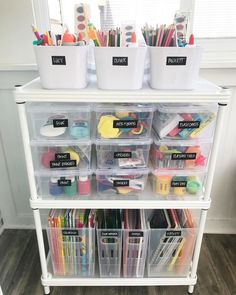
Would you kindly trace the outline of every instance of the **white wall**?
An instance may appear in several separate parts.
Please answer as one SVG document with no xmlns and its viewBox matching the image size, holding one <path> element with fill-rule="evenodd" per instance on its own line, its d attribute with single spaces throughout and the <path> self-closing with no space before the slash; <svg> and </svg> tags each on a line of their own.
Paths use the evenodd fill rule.
<svg viewBox="0 0 236 295">
<path fill-rule="evenodd" d="M 13 0 L 0 0 L 0 34 L 1 38 L 0 55 L 0 64 L 30 64 L 35 63 L 34 55 L 32 47 L 32 42 L 34 38 L 33 34 L 31 30 L 31 24 L 34 23 L 32 11 L 31 0 L 19 0 L 21 1 Z"/>
<path fill-rule="evenodd" d="M 36 71 L 28 70 L 33 68 L 29 64 L 33 63 L 34 59 L 31 45 L 33 38 L 30 27 L 33 20 L 30 0 L 23 0 L 19 1 L 9 0 L 8 1 L 0 0 L 0 32 L 1 36 L 6 36 L 8 43 L 0 46 L 0 108 L 1 112 L 0 121 L 0 206 L 6 227 L 33 227 L 33 222 L 32 213 L 28 203 L 29 193 L 22 144 L 17 113 L 12 91 L 15 84 L 23 84 L 38 75 Z M 222 139 L 213 186 L 212 197 L 212 206 L 209 211 L 206 232 L 232 232 L 236 233 L 236 188 L 235 184 L 236 176 L 236 135 L 235 128 L 236 106 L 236 69 L 202 69 L 201 75 L 220 85 L 232 87 L 233 93 L 233 97 L 226 120 L 224 127 L 224 136 Z M 7 36 L 9 32 L 3 29 L 8 27 L 11 28 L 11 36 Z M 17 50 L 12 51 L 12 45 L 15 45 L 17 39 Z M 15 21 L 10 23 L 9 15 Z M 7 69 L 16 69 L 11 71 L 1 70 Z M 19 69 L 29 69 L 24 71 L 19 71 Z M 24 36 L 23 40 L 18 36 Z"/>
</svg>

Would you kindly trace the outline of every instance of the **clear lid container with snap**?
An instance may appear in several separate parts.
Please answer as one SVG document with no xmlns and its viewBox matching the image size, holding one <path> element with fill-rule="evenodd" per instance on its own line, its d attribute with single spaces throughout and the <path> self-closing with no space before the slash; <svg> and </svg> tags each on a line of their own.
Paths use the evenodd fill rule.
<svg viewBox="0 0 236 295">
<path fill-rule="evenodd" d="M 116 167 L 122 169 L 136 168 L 140 168 L 147 167 L 148 163 L 149 154 L 150 146 L 153 140 L 149 138 L 144 138 L 142 139 L 134 139 L 130 140 L 124 139 L 112 139 L 108 141 L 107 140 L 97 139 L 95 141 L 96 146 L 97 164 L 97 168 L 101 169 L 110 168 L 114 168 Z"/>
<path fill-rule="evenodd" d="M 108 139 L 112 139 L 125 138 L 129 139 L 145 137 L 149 137 L 151 129 L 153 116 L 154 106 L 151 104 L 95 104 L 96 120 L 96 134 L 97 138 Z"/>
<path fill-rule="evenodd" d="M 63 140 L 68 139 L 74 139 L 78 140 L 89 139 L 91 136 L 91 105 L 87 104 L 79 103 L 51 103 L 47 102 L 43 103 L 35 103 L 33 102 L 28 104 L 26 109 L 27 111 L 29 123 L 29 130 L 31 139 Z"/>
<path fill-rule="evenodd" d="M 152 189 L 154 194 L 157 198 L 171 200 L 180 200 L 187 199 L 185 200 L 197 199 L 202 198 L 204 193 L 206 180 L 206 170 L 201 171 L 181 170 L 163 170 L 157 169 L 152 171 L 152 175 L 151 179 Z"/>
<path fill-rule="evenodd" d="M 153 167 L 157 169 L 190 169 L 195 170 L 204 169 L 207 167 L 212 145 L 212 139 L 181 140 L 159 139 L 154 132 L 153 137 L 154 141 L 152 145 L 150 153 L 150 157 Z"/>
<path fill-rule="evenodd" d="M 153 127 L 162 139 L 166 138 L 183 140 L 188 139 L 190 140 L 200 138 L 212 138 L 214 131 L 218 107 L 217 104 L 178 104 L 171 103 L 167 104 L 156 104 L 156 111 L 154 115 L 153 123 Z"/>
<path fill-rule="evenodd" d="M 117 195 L 124 196 L 135 196 L 140 194 L 145 188 L 149 171 L 149 168 L 141 168 L 139 169 L 97 169 L 96 172 L 97 191 L 99 195 L 104 196 L 110 195 L 111 196 Z"/>
<path fill-rule="evenodd" d="M 60 169 L 64 170 L 79 169 L 87 169 L 91 167 L 91 151 L 92 143 L 90 139 L 86 140 L 82 140 L 78 141 L 74 140 L 62 141 L 48 141 L 44 140 L 39 141 L 33 140 L 31 142 L 31 146 L 33 161 L 35 169 L 43 169 L 50 170 Z"/>
<path fill-rule="evenodd" d="M 86 170 L 74 171 L 51 171 L 35 171 L 35 174 L 37 189 L 38 196 L 44 199 L 75 199 L 79 198 L 83 196 L 88 196 L 91 194 L 92 182 L 92 169 Z"/>
</svg>

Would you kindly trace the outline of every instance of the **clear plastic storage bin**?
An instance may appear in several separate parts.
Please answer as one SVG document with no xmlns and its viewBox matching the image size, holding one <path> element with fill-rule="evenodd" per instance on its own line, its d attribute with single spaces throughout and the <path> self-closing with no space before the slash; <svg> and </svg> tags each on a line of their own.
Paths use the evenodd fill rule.
<svg viewBox="0 0 236 295">
<path fill-rule="evenodd" d="M 120 277 L 121 266 L 122 248 L 122 229 L 101 229 L 97 228 L 97 235 L 98 255 L 99 261 L 100 277 Z"/>
<path fill-rule="evenodd" d="M 91 131 L 91 106 L 87 104 L 73 103 L 48 103 L 31 103 L 27 104 L 27 110 L 29 122 L 30 134 L 31 139 L 59 140 L 71 139 L 75 140 L 79 140 L 90 139 L 91 134 L 90 129 Z"/>
<path fill-rule="evenodd" d="M 144 210 L 132 210 L 134 211 L 139 211 L 141 223 L 145 223 L 139 225 L 140 229 L 135 229 L 131 228 L 123 230 L 123 277 L 132 277 L 143 278 L 144 274 L 146 259 L 148 243 L 148 236 L 149 232 L 145 221 L 145 217 Z"/>
<path fill-rule="evenodd" d="M 40 78 L 41 83 L 43 88 L 50 89 L 76 89 L 85 88 L 87 85 L 87 76 L 88 60 L 88 46 L 34 46 L 35 54 L 39 70 Z"/>
<path fill-rule="evenodd" d="M 198 197 L 203 196 L 204 188 L 206 177 L 206 171 L 172 170 L 165 170 L 165 171 L 157 169 L 152 171 L 152 175 L 151 179 L 153 191 L 156 196 L 160 198 L 169 199 L 181 200 L 184 198 L 188 197 L 192 199 Z"/>
<path fill-rule="evenodd" d="M 108 168 L 119 168 L 123 169 L 134 168 L 140 168 L 147 167 L 149 155 L 150 145 L 153 141 L 151 139 L 147 139 L 139 140 L 138 139 L 128 140 L 117 139 L 117 140 L 95 140 L 96 147 L 97 161 L 97 168 L 101 169 Z"/>
<path fill-rule="evenodd" d="M 189 275 L 192 259 L 195 242 L 197 234 L 197 229 L 194 224 L 194 227 L 158 228 L 150 228 L 149 224 L 150 231 L 149 232 L 149 243 L 148 252 L 147 269 L 149 277 L 185 277 Z M 183 215 L 186 220 L 185 213 L 190 211 L 187 209 L 176 209 L 175 212 L 179 212 L 179 214 Z M 175 210 L 173 209 L 167 209 L 170 210 Z"/>
<path fill-rule="evenodd" d="M 151 71 L 150 76 L 150 84 L 152 88 L 159 89 L 175 89 L 190 90 L 196 88 L 196 83 L 199 77 L 199 72 L 202 52 L 202 48 L 198 46 L 194 47 L 149 47 Z"/>
<path fill-rule="evenodd" d="M 95 58 L 97 79 L 98 87 L 102 89 L 127 90 L 133 90 L 142 88 L 146 51 L 146 47 L 129 48 L 125 47 L 95 47 Z"/>
<path fill-rule="evenodd" d="M 196 170 L 203 169 L 207 166 L 212 144 L 212 140 L 184 140 L 158 140 L 154 135 L 154 142 L 152 145 L 150 153 L 150 157 L 153 167 L 159 169 L 187 169 Z"/>
<path fill-rule="evenodd" d="M 153 126 L 156 131 L 161 139 L 167 138 L 184 140 L 187 139 L 208 138 L 212 138 L 213 136 L 216 119 L 217 111 L 217 104 L 198 104 L 194 105 L 188 104 L 178 104 L 170 103 L 168 104 L 157 104 L 157 110 L 154 115 Z"/>
<path fill-rule="evenodd" d="M 53 171 L 58 169 L 62 170 L 66 170 L 77 169 L 77 170 L 90 168 L 91 164 L 91 140 L 86 140 L 84 141 L 31 141 L 31 146 L 33 161 L 35 169 L 40 169 Z"/>
<path fill-rule="evenodd" d="M 52 228 L 48 227 L 47 232 L 52 263 L 54 276 L 90 277 L 94 277 L 95 267 L 95 228 L 82 228 L 84 229 L 76 228 Z"/>
<path fill-rule="evenodd" d="M 97 191 L 100 196 L 114 196 L 118 195 L 123 196 L 136 196 L 140 194 L 145 188 L 149 171 L 149 168 L 141 168 L 139 169 L 97 169 L 96 172 Z"/>
<path fill-rule="evenodd" d="M 60 199 L 58 198 L 67 199 L 73 199 L 78 198 L 84 196 L 89 196 L 91 193 L 92 171 L 89 170 L 78 171 L 55 171 L 51 172 L 45 171 L 36 171 L 35 173 L 37 188 L 38 195 L 44 199 Z"/>
<path fill-rule="evenodd" d="M 128 139 L 149 137 L 151 129 L 153 116 L 154 106 L 150 104 L 98 104 L 95 106 L 96 118 L 96 124 L 97 128 L 96 132 L 97 138 L 105 139 L 124 138 Z"/>
</svg>

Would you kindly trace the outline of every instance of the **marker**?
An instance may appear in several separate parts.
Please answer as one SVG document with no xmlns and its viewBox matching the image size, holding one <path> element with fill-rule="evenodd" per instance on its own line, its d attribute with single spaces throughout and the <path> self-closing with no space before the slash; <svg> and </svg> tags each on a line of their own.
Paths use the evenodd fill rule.
<svg viewBox="0 0 236 295">
<path fill-rule="evenodd" d="M 32 26 L 32 30 L 35 35 L 37 39 L 37 40 L 41 40 L 41 38 L 36 28 L 32 25 L 30 26 Z"/>
<path fill-rule="evenodd" d="M 136 33 L 134 32 L 133 31 L 131 37 L 131 41 L 132 42 L 128 43 L 128 47 L 133 48 L 139 47 L 138 46 L 136 38 Z"/>
<path fill-rule="evenodd" d="M 192 33 L 189 38 L 189 41 L 187 45 L 185 46 L 188 47 L 196 47 L 196 45 L 194 43 L 194 36 Z"/>
</svg>

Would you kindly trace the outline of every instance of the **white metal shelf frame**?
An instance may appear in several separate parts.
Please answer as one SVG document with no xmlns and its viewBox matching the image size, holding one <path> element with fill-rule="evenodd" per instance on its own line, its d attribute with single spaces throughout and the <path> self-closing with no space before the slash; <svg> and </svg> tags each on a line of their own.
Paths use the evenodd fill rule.
<svg viewBox="0 0 236 295">
<path fill-rule="evenodd" d="M 210 195 L 222 130 L 224 118 L 230 97 L 229 90 L 220 88 L 211 83 L 204 80 L 199 81 L 197 90 L 189 91 L 162 91 L 152 90 L 145 84 L 143 89 L 136 91 L 105 91 L 97 89 L 93 83 L 87 88 L 80 91 L 66 90 L 46 90 L 41 88 L 39 79 L 36 79 L 21 87 L 17 87 L 15 93 L 15 97 L 18 108 L 26 162 L 29 183 L 31 196 L 30 202 L 33 209 L 37 237 L 42 271 L 42 275 L 41 279 L 45 294 L 50 294 L 50 286 L 86 286 L 91 285 L 95 286 L 142 285 L 188 285 L 189 294 L 193 292 L 197 279 L 196 275 L 207 212 L 210 205 Z M 25 107 L 26 102 L 98 102 L 117 103 L 121 102 L 146 103 L 218 103 L 219 107 L 216 124 L 216 128 L 210 160 L 205 192 L 203 200 L 192 202 L 181 202 L 167 201 L 161 202 L 149 200 L 150 201 L 128 201 L 125 206 L 118 201 L 111 201 L 110 206 L 96 202 L 90 206 L 94 208 L 122 208 L 138 208 L 175 208 L 197 208 L 201 209 L 201 213 L 197 238 L 192 261 L 192 266 L 189 277 L 183 278 L 142 278 L 136 279 L 132 278 L 128 279 L 120 278 L 116 279 L 106 278 L 54 278 L 48 270 L 47 259 L 44 244 L 40 214 L 40 209 L 53 208 L 60 208 L 64 206 L 67 208 L 83 208 L 88 206 L 91 202 L 78 200 L 64 201 L 43 200 L 38 198 L 36 188 L 27 121 Z"/>
</svg>

